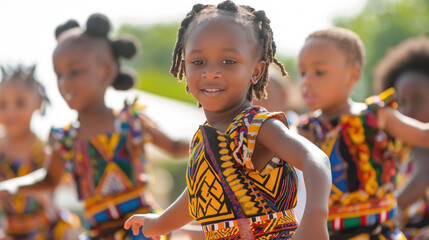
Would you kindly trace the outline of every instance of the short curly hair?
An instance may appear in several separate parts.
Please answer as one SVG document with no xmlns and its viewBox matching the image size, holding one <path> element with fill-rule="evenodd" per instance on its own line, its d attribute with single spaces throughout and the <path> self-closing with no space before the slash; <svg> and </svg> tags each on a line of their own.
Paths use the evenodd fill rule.
<svg viewBox="0 0 429 240">
<path fill-rule="evenodd" d="M 425 75 L 429 77 L 429 38 L 425 36 L 419 36 L 404 41 L 394 48 L 389 50 L 385 57 L 378 63 L 374 72 L 374 88 L 377 92 L 381 92 L 384 90 L 395 86 L 396 82 L 401 75 L 406 72 L 417 72 Z"/>
<path fill-rule="evenodd" d="M 363 43 L 360 37 L 354 32 L 348 29 L 343 28 L 339 27 L 335 27 L 331 28 L 314 32 L 307 37 L 306 41 L 312 38 L 317 38 L 330 40 L 335 42 L 339 47 L 346 55 L 348 61 L 353 64 L 357 63 L 359 66 L 363 67 L 365 64 L 365 51 Z"/>
</svg>

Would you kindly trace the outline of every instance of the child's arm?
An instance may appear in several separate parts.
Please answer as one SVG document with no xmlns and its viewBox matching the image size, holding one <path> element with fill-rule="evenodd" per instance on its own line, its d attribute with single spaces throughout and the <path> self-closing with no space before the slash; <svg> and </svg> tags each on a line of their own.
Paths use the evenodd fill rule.
<svg viewBox="0 0 429 240">
<path fill-rule="evenodd" d="M 290 131 L 283 123 L 278 120 L 272 118 L 267 120 L 261 127 L 258 134 L 257 141 L 267 149 L 279 157 L 287 161 L 294 166 L 303 171 L 307 197 L 304 214 L 299 227 L 293 239 L 328 239 L 327 221 L 328 211 L 328 203 L 331 187 L 331 176 L 329 159 L 323 151 L 306 139 Z"/>
<path fill-rule="evenodd" d="M 145 132 L 150 135 L 152 143 L 170 154 L 175 157 L 181 157 L 188 156 L 189 152 L 189 142 L 181 140 L 175 140 L 171 138 L 158 129 L 152 121 L 144 114 L 140 114 L 140 118 L 143 120 L 144 124 L 143 124 Z"/>
<path fill-rule="evenodd" d="M 424 195 L 425 191 L 429 185 L 429 149 L 425 148 L 415 148 L 413 151 L 413 163 L 414 161 L 413 169 L 411 175 L 406 184 L 399 192 L 397 198 L 399 208 L 404 208 L 415 201 L 420 197 Z"/>
<path fill-rule="evenodd" d="M 46 191 L 53 191 L 61 179 L 65 166 L 64 162 L 60 159 L 60 153 L 57 151 L 53 151 L 50 163 L 47 169 L 43 168 L 21 177 L 15 178 L 1 182 L 0 185 L 0 192 L 4 192 L 7 191 L 13 194 L 17 193 L 24 194 L 35 194 Z"/>
<path fill-rule="evenodd" d="M 391 136 L 399 139 L 409 144 L 424 147 L 429 147 L 429 123 L 423 123 L 412 118 L 405 116 L 395 109 L 388 107 L 384 108 L 380 108 L 378 111 L 378 123 L 379 127 L 385 131 Z"/>
<path fill-rule="evenodd" d="M 188 200 L 188 192 L 186 188 L 176 201 L 165 210 L 161 215 L 153 214 L 138 214 L 134 215 L 127 220 L 124 225 L 125 230 L 131 227 L 134 235 L 139 234 L 140 227 L 142 227 L 143 234 L 147 237 L 155 237 L 161 235 L 165 235 L 176 229 L 180 228 L 193 220 L 193 218 L 189 215 Z"/>
</svg>

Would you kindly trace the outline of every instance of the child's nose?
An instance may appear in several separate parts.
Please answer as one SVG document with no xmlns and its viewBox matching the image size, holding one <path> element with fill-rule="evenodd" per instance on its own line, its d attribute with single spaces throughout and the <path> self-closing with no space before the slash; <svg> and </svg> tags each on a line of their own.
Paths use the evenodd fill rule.
<svg viewBox="0 0 429 240">
<path fill-rule="evenodd" d="M 205 79 L 216 79 L 222 77 L 222 74 L 219 72 L 215 70 L 216 71 L 206 71 L 201 74 L 202 78 Z"/>
</svg>

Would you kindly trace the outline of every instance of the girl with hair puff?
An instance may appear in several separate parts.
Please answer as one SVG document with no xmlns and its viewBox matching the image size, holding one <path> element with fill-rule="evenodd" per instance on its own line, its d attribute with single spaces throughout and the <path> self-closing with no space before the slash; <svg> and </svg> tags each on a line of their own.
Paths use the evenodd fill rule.
<svg viewBox="0 0 429 240">
<path fill-rule="evenodd" d="M 137 212 L 152 213 L 156 206 L 147 190 L 147 184 L 149 180 L 148 165 L 143 144 L 149 141 L 174 156 L 184 156 L 188 154 L 189 146 L 187 142 L 173 140 L 159 130 L 141 111 L 141 107 L 135 102 L 125 105 L 121 112 L 116 113 L 106 106 L 104 100 L 107 87 L 112 86 L 118 90 L 126 90 L 133 86 L 133 77 L 120 68 L 120 57 L 131 59 L 136 53 L 137 47 L 132 41 L 125 39 L 114 40 L 109 38 L 110 23 L 105 15 L 95 14 L 88 18 L 86 29 L 83 31 L 75 21 L 71 20 L 58 27 L 55 32 L 58 44 L 53 54 L 54 70 L 58 78 L 58 86 L 61 94 L 70 108 L 78 111 L 78 122 L 62 128 L 52 130 L 51 139 L 53 150 L 51 163 L 47 169 L 47 174 L 42 180 L 32 185 L 19 187 L 17 192 L 31 192 L 55 187 L 65 169 L 72 173 L 77 186 L 79 199 L 84 202 L 84 214 L 85 226 L 88 230 L 86 239 L 108 240 L 125 239 L 146 239 L 143 235 L 133 236 L 122 228 L 126 218 Z"/>
</svg>

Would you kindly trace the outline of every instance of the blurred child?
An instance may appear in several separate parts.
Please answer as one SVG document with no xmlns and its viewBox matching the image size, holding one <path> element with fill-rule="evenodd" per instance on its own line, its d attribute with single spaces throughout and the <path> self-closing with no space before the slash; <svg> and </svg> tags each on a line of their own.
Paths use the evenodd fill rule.
<svg viewBox="0 0 429 240">
<path fill-rule="evenodd" d="M 399 111 L 405 115 L 423 122 L 429 122 L 429 38 L 422 36 L 407 40 L 388 52 L 378 65 L 375 72 L 375 78 L 376 88 L 381 91 L 395 86 Z M 397 195 L 398 205 L 403 213 L 399 220 L 402 221 L 403 231 L 408 239 L 429 239 L 429 163 L 429 149 L 416 147 L 412 151 L 411 157 L 405 157 L 401 163 L 398 174 L 398 186 L 399 191 Z"/>
<path fill-rule="evenodd" d="M 295 109 L 293 100 L 294 87 L 290 81 L 289 77 L 284 77 L 281 72 L 273 67 L 268 68 L 269 78 L 266 89 L 267 93 L 267 97 L 263 99 L 253 100 L 252 104 L 256 106 L 260 106 L 264 107 L 267 111 L 272 112 L 284 112 L 287 118 L 289 125 L 294 124 L 298 119 L 298 115 L 292 110 Z"/>
<path fill-rule="evenodd" d="M 393 157 L 387 153 L 391 136 L 413 145 L 429 146 L 429 126 L 401 114 L 395 109 L 396 105 L 393 96 L 394 91 L 390 89 L 377 96 L 369 98 L 363 103 L 354 102 L 350 97 L 354 86 L 359 81 L 364 64 L 365 56 L 364 48 L 359 36 L 349 30 L 341 28 L 333 28 L 326 30 L 318 31 L 309 35 L 299 55 L 299 75 L 302 95 L 308 108 L 314 111 L 310 113 L 299 122 L 298 129 L 300 133 L 321 147 L 330 158 L 333 182 L 329 205 L 328 227 L 331 239 L 405 239 L 402 233 L 394 227 L 391 221 L 396 212 L 397 207 L 396 200 L 393 194 L 393 182 L 395 174 L 395 163 Z"/>
<path fill-rule="evenodd" d="M 330 183 L 329 167 L 326 155 L 310 142 L 289 131 L 284 113 L 270 113 L 263 108 L 251 106 L 252 97 L 258 98 L 264 97 L 269 65 L 274 62 L 286 76 L 283 65 L 275 58 L 275 46 L 269 20 L 263 11 L 257 11 L 248 6 L 236 5 L 230 1 L 225 1 L 216 6 L 196 4 L 181 23 L 173 56 L 173 64 L 170 71 L 176 77 L 180 79 L 186 76 L 186 88 L 196 99 L 203 108 L 207 121 L 196 131 L 191 146 L 191 154 L 186 175 L 187 187 L 180 197 L 161 215 L 141 214 L 135 215 L 128 220 L 124 227 L 138 234 L 141 226 L 145 235 L 154 236 L 167 233 L 195 219 L 203 225 L 206 239 L 291 239 L 328 239 L 326 221 Z M 296 203 L 296 176 L 293 166 L 303 170 L 307 186 L 307 203 L 303 219 L 299 228 L 293 210 Z"/>
<path fill-rule="evenodd" d="M 144 143 L 151 142 L 175 156 L 184 156 L 188 154 L 189 146 L 187 142 L 175 141 L 159 131 L 149 119 L 141 113 L 141 109 L 136 102 L 126 105 L 120 113 L 115 113 L 105 105 L 104 99 L 106 90 L 110 85 L 119 90 L 126 90 L 133 86 L 133 77 L 122 71 L 119 65 L 119 57 L 132 58 L 136 52 L 136 46 L 132 41 L 125 39 L 113 40 L 107 37 L 111 26 L 105 15 L 95 14 L 88 19 L 86 31 L 82 31 L 76 21 L 71 20 L 55 29 L 58 43 L 53 55 L 54 70 L 58 78 L 58 86 L 61 94 L 69 106 L 78 112 L 78 122 L 64 128 L 52 130 L 52 142 L 54 146 L 51 163 L 44 178 L 35 184 L 18 188 L 20 192 L 33 192 L 37 189 L 52 189 L 58 182 L 66 167 L 73 175 L 78 189 L 79 199 L 84 202 L 84 217 L 88 233 L 87 239 L 146 239 L 142 235 L 134 237 L 122 228 L 127 217 L 136 212 L 151 213 L 156 206 L 147 190 L 148 175 L 147 162 L 144 153 Z"/>
<path fill-rule="evenodd" d="M 22 176 L 44 167 L 47 165 L 47 155 L 44 144 L 30 129 L 30 123 L 34 112 L 39 111 L 43 113 L 45 108 L 49 101 L 44 88 L 34 77 L 35 66 L 28 69 L 18 67 L 8 72 L 2 68 L 2 79 L 0 83 L 0 122 L 4 128 L 4 135 L 0 140 L 0 181 Z M 21 194 L 17 194 L 10 197 L 0 199 L 5 219 L 4 223 L 5 237 L 10 240 L 15 239 L 29 240 L 44 239 L 68 239 L 72 240 L 76 239 L 80 224 L 78 217 L 64 210 L 60 210 L 55 206 L 52 191 L 45 191 L 35 195 L 28 196 Z"/>
</svg>

